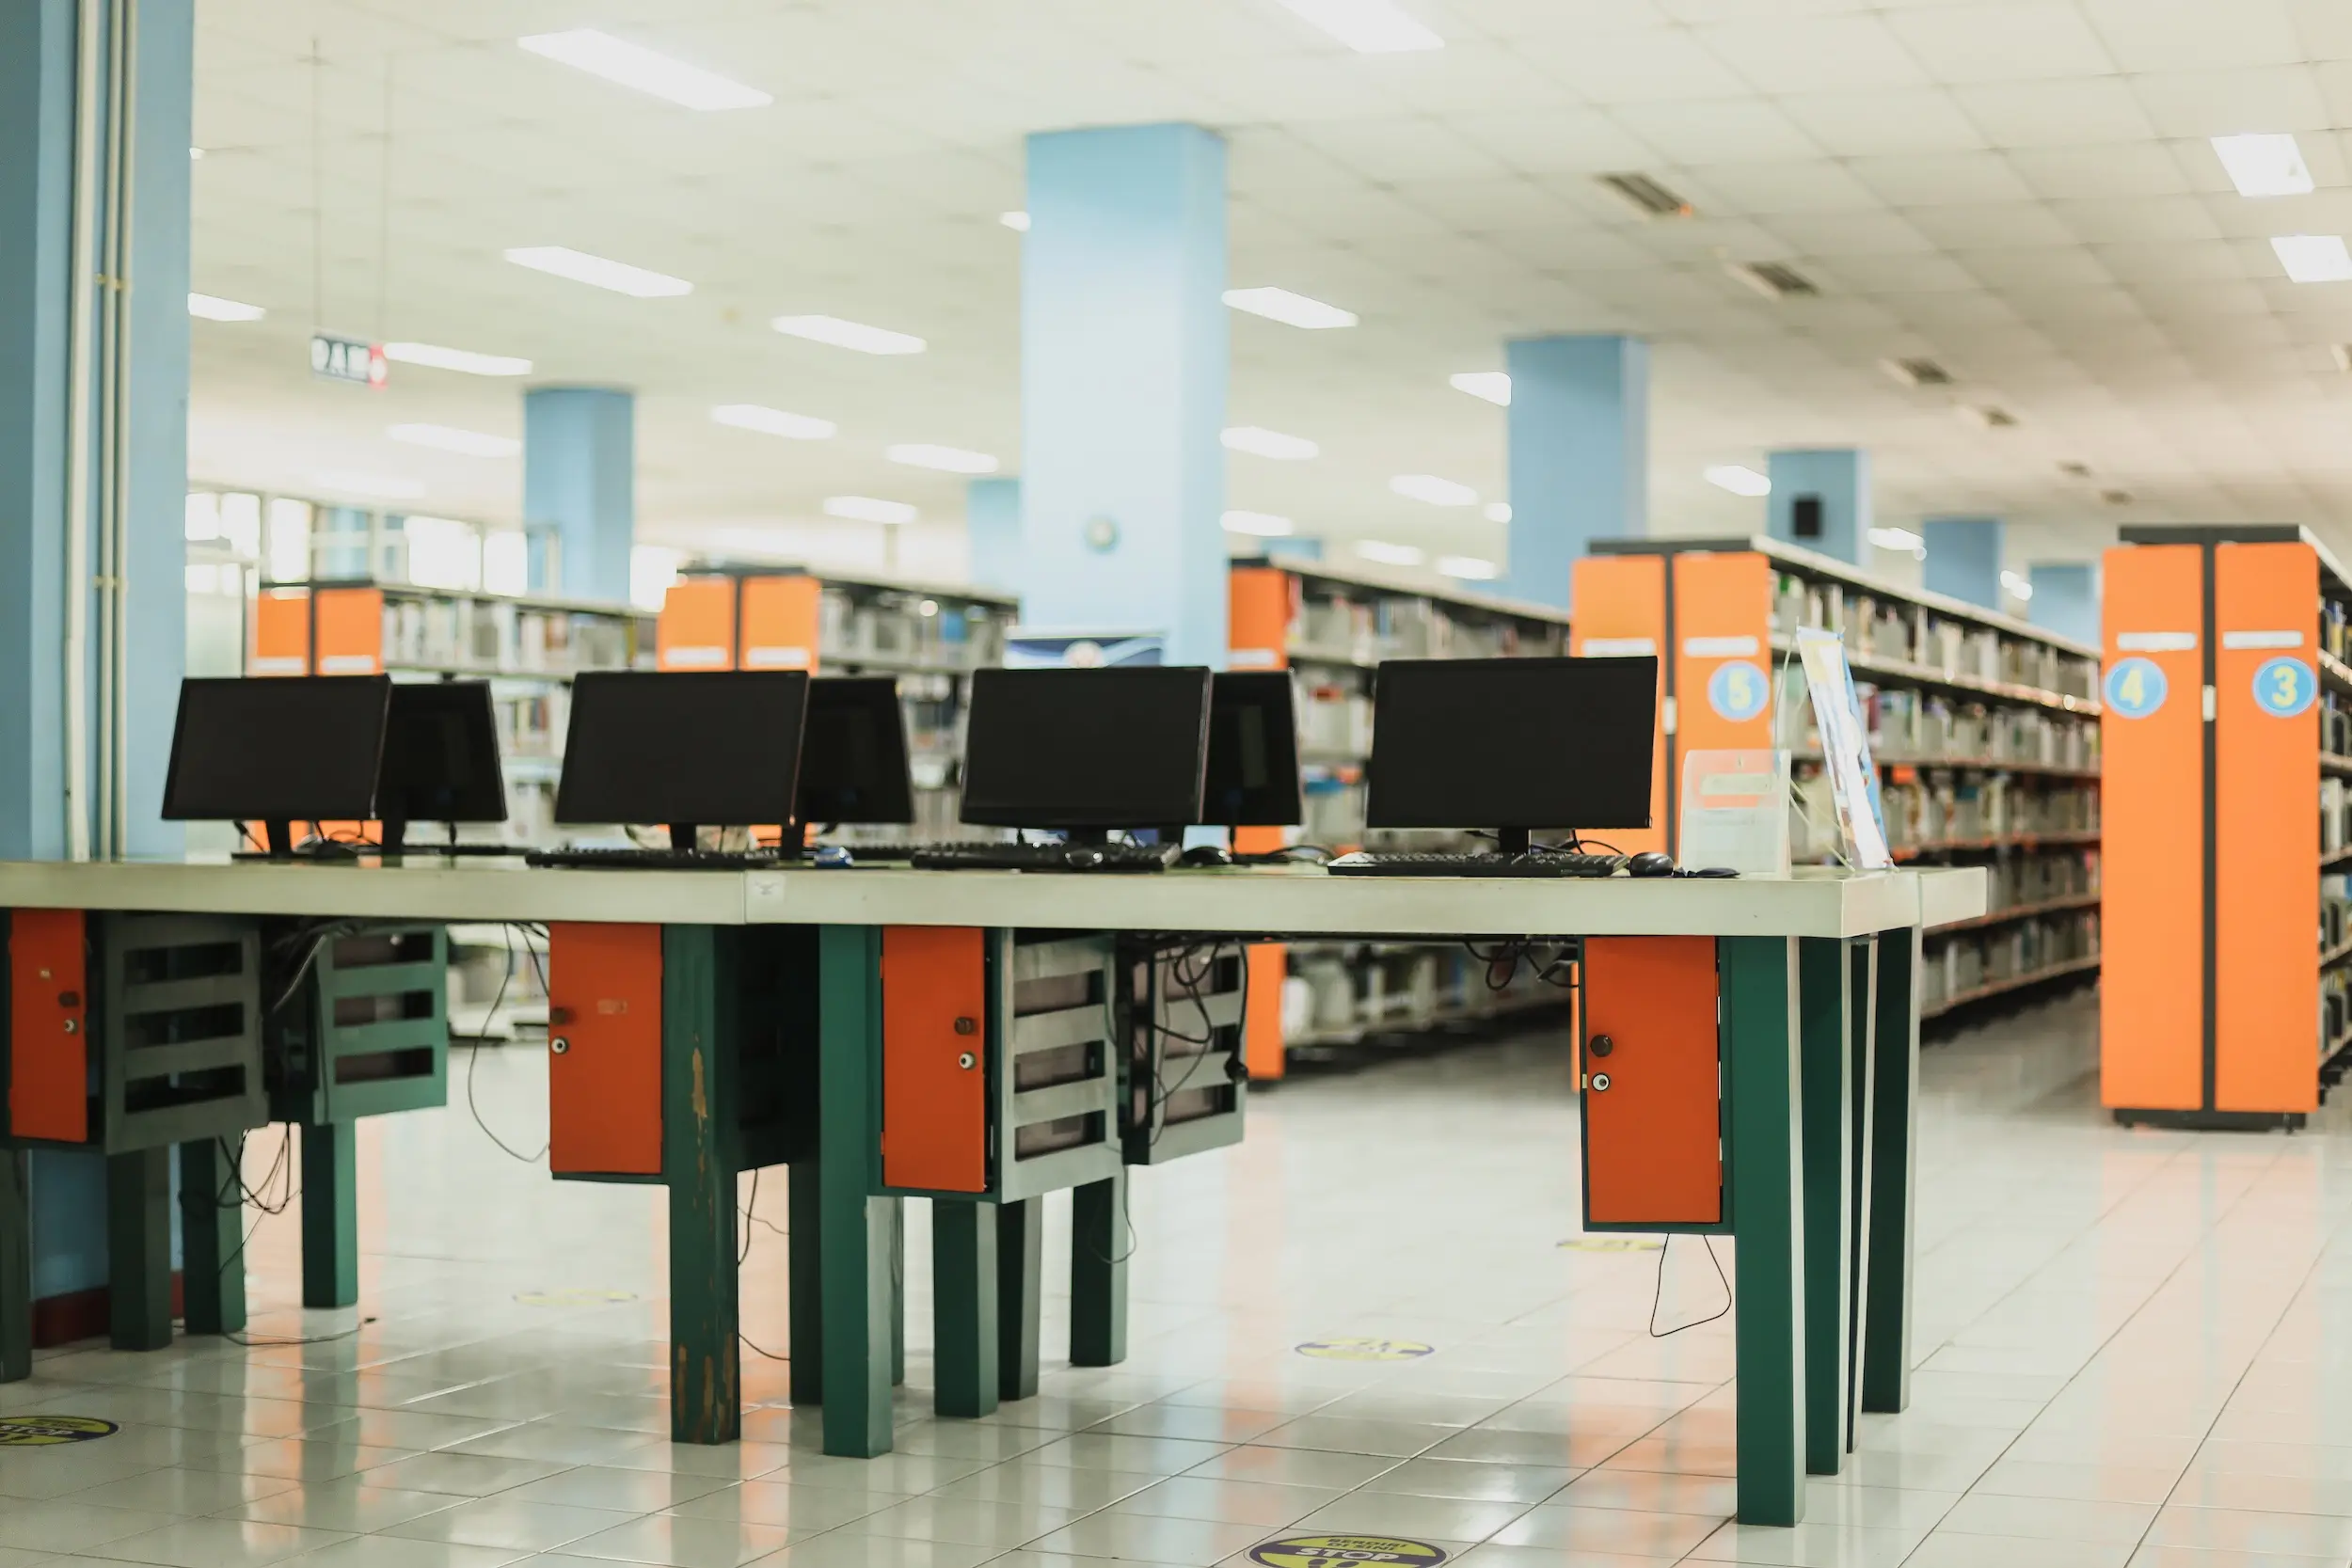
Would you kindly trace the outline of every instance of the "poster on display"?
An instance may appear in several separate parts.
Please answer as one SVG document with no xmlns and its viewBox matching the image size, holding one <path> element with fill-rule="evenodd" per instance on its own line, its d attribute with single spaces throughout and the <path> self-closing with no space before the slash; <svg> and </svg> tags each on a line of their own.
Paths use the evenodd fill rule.
<svg viewBox="0 0 2352 1568">
<path fill-rule="evenodd" d="M 1099 668 L 1127 666 L 1154 666 L 1164 663 L 1167 633 L 1093 629 L 1066 631 L 1014 626 L 1008 633 L 1004 663 L 1009 668 Z"/>
<path fill-rule="evenodd" d="M 1889 869 L 1893 863 L 1884 827 L 1879 775 L 1869 753 L 1867 735 L 1843 642 L 1836 633 L 1805 627 L 1796 633 L 1798 654 L 1804 668 L 1847 859 L 1855 869 Z"/>
<path fill-rule="evenodd" d="M 1685 865 L 1727 868 L 1748 876 L 1788 876 L 1792 865 L 1789 813 L 1791 760 L 1789 752 L 1764 748 L 1690 751 L 1683 759 L 1678 856 Z"/>
</svg>

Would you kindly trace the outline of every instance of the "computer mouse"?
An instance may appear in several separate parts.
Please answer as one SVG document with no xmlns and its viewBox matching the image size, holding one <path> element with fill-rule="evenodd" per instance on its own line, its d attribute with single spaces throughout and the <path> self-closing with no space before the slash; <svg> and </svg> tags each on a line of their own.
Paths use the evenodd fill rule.
<svg viewBox="0 0 2352 1568">
<path fill-rule="evenodd" d="M 1065 864 L 1073 869 L 1090 869 L 1103 864 L 1106 857 L 1100 848 L 1087 846 L 1073 846 L 1064 850 L 1063 859 Z"/>
<path fill-rule="evenodd" d="M 1635 878 L 1656 878 L 1671 876 L 1676 868 L 1670 856 L 1661 852 L 1649 851 L 1631 856 L 1627 867 L 1629 875 Z"/>
<path fill-rule="evenodd" d="M 1181 865 L 1191 867 L 1229 866 L 1234 863 L 1232 854 L 1225 848 L 1212 845 L 1200 845 L 1184 849 L 1181 859 Z"/>
<path fill-rule="evenodd" d="M 841 846 L 825 846 L 818 848 L 814 857 L 814 865 L 818 868 L 846 868 L 853 866 L 855 862 L 853 853 L 850 848 Z"/>
</svg>

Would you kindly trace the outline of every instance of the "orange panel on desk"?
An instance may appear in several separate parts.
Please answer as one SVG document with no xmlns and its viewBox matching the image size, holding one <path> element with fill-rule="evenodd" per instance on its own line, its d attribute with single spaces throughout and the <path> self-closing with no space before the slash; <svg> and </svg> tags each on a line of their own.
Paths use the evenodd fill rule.
<svg viewBox="0 0 2352 1568">
<path fill-rule="evenodd" d="M 738 668 L 745 670 L 817 670 L 820 639 L 821 582 L 808 575 L 748 578 L 740 583 Z"/>
<path fill-rule="evenodd" d="M 1670 793 L 1665 692 L 1667 618 L 1667 558 L 1661 555 L 1583 556 L 1572 566 L 1570 654 L 1577 657 L 1661 656 L 1660 723 L 1653 744 L 1651 829 L 1612 830 L 1601 836 L 1628 853 L 1667 849 Z"/>
<path fill-rule="evenodd" d="M 2103 1104 L 2118 1109 L 2194 1110 L 2202 1105 L 2204 890 L 2200 844 L 2204 812 L 2202 689 L 2203 580 L 2201 548 L 2185 545 L 2113 547 L 2104 557 L 2102 773 L 2102 906 L 2101 1062 Z"/>
<path fill-rule="evenodd" d="M 550 1171 L 561 1174 L 659 1176 L 662 1170 L 662 929 L 659 925 L 557 923 L 548 927 Z"/>
<path fill-rule="evenodd" d="M 72 1143 L 87 1142 L 88 1085 L 86 923 L 80 911 L 18 910 L 5 914 L 8 963 L 8 1130 L 15 1137 Z"/>
<path fill-rule="evenodd" d="M 2215 1110 L 2226 1112 L 2310 1112 L 2317 1107 L 2317 920 L 2320 847 L 2313 759 L 2320 749 L 2318 675 L 2315 654 L 2319 582 L 2316 552 L 2300 542 L 2216 546 L 2214 570 L 2216 686 Z"/>
<path fill-rule="evenodd" d="M 1588 939 L 1584 944 L 1585 1087 L 1581 1100 L 1585 1146 L 1585 1212 L 1588 1222 L 1624 1225 L 1719 1223 L 1723 1217 L 1717 973 L 1712 937 Z M 1612 1044 L 1607 1055 L 1598 1054 L 1593 1044 L 1605 1036 Z"/>
<path fill-rule="evenodd" d="M 310 596 L 306 590 L 262 590 L 253 606 L 253 644 L 247 663 L 248 675 L 287 676 L 310 673 Z"/>
<path fill-rule="evenodd" d="M 673 582 L 668 588 L 657 623 L 657 668 L 663 671 L 707 671 L 735 669 L 737 583 L 729 578 L 696 578 Z"/>
<path fill-rule="evenodd" d="M 882 932 L 882 974 L 883 1031 L 882 1161 L 884 1186 L 951 1192 L 978 1192 L 987 1188 L 988 1092 L 985 932 L 976 927 L 888 927 Z"/>
<path fill-rule="evenodd" d="M 1298 584 L 1291 573 L 1277 567 L 1233 567 L 1229 573 L 1229 667 L 1237 670 L 1266 670 L 1286 668 L 1290 628 L 1297 615 Z"/>
<path fill-rule="evenodd" d="M 1772 576 L 1768 560 L 1759 553 L 1689 552 L 1673 557 L 1677 706 L 1675 768 L 1666 782 L 1673 799 L 1679 800 L 1679 756 L 1693 750 L 1764 749 L 1772 746 L 1772 666 L 1770 642 Z"/>
<path fill-rule="evenodd" d="M 383 621 L 383 594 L 374 588 L 317 589 L 314 599 L 315 673 L 324 675 L 361 675 L 382 673 Z"/>
</svg>

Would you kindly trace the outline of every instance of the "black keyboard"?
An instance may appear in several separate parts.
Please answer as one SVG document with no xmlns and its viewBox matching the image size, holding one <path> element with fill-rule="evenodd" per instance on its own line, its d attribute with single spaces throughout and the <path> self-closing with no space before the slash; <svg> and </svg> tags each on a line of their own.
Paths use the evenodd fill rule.
<svg viewBox="0 0 2352 1568">
<path fill-rule="evenodd" d="M 737 851 L 687 850 L 664 848 L 586 848 L 532 851 L 524 857 L 530 867 L 736 871 L 774 868 L 785 863 L 780 851 L 771 848 Z"/>
<path fill-rule="evenodd" d="M 1332 875 L 1354 876 L 1508 878 L 1607 878 L 1629 865 L 1627 856 L 1545 852 L 1519 854 L 1483 852 L 1357 852 L 1331 861 L 1327 868 Z"/>
<path fill-rule="evenodd" d="M 1033 845 L 997 844 L 978 847 L 924 847 L 913 857 L 915 869 L 977 869 L 1092 873 L 1161 871 L 1175 865 L 1182 856 L 1181 847 L 1173 844 L 1150 846 L 1121 845 L 1088 846 L 1065 844 Z"/>
<path fill-rule="evenodd" d="M 938 841 L 919 843 L 846 843 L 838 845 L 819 844 L 811 846 L 807 853 L 814 855 L 818 848 L 838 847 L 849 850 L 856 862 L 905 862 L 920 855 L 941 853 L 986 852 L 1003 848 L 1021 847 L 1009 841 Z M 1046 847 L 1058 849 L 1063 847 L 1057 844 Z"/>
</svg>

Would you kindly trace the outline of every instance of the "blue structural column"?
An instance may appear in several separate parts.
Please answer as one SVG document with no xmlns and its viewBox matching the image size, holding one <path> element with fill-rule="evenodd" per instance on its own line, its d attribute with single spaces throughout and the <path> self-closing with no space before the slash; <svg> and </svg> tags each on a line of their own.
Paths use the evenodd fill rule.
<svg viewBox="0 0 2352 1568">
<path fill-rule="evenodd" d="M 970 580 L 977 586 L 1019 592 L 1022 539 L 1020 479 L 1009 475 L 971 479 L 967 486 L 966 514 Z"/>
<path fill-rule="evenodd" d="M 97 316 L 78 356 L 73 334 L 77 8 L 72 0 L 14 0 L 0 6 L 0 859 L 62 859 L 75 841 L 68 815 L 78 811 L 92 845 L 105 842 L 99 816 L 101 692 L 97 584 L 68 581 L 69 539 L 80 533 L 93 579 L 102 557 L 97 511 L 104 467 Z M 161 793 L 185 645 L 183 521 L 185 494 L 193 27 L 188 5 L 141 6 L 129 54 L 129 250 L 121 269 L 121 334 L 127 347 L 122 514 L 123 854 L 169 858 L 182 852 L 181 826 L 160 819 Z M 98 1288 L 107 1281 L 105 1164 L 96 1156 L 40 1151 L 30 1157 L 31 1276 L 36 1298 Z M 80 721 L 89 735 L 89 792 L 70 805 L 67 790 L 66 604 L 83 594 L 89 638 Z M 100 7 L 91 272 L 102 271 L 111 244 L 103 201 L 106 51 L 128 8 L 111 0 Z M 89 409 L 87 502 L 74 511 L 67 434 L 78 378 Z"/>
<path fill-rule="evenodd" d="M 1993 610 L 2002 610 L 2002 524 L 1998 519 L 1980 517 L 1936 517 L 1923 521 L 1921 533 L 1926 554 L 1923 569 L 1923 586 L 1929 591 Z"/>
<path fill-rule="evenodd" d="M 1027 232 L 1022 247 L 1022 527 L 1018 583 L 1026 621 L 1037 627 L 1165 634 L 1169 662 L 1222 665 L 1227 644 L 1226 549 L 1223 531 L 1224 426 L 1230 350 L 1226 306 L 1226 146 L 1218 135 L 1193 125 L 1162 124 L 1036 134 L 1027 138 Z"/>
<path fill-rule="evenodd" d="M 1771 451 L 1767 469 L 1772 487 L 1768 507 L 1768 533 L 1772 537 L 1857 564 L 1862 564 L 1872 515 L 1868 453 L 1855 449 L 1801 449 Z"/>
<path fill-rule="evenodd" d="M 2096 562 L 2042 563 L 2029 565 L 2027 576 L 2033 594 L 2027 607 L 2030 623 L 2050 631 L 2094 646 L 2101 641 L 2101 588 Z"/>
<path fill-rule="evenodd" d="M 1569 609 L 1570 570 L 1593 539 L 1641 535 L 1647 531 L 1647 498 L 1649 346 L 1642 340 L 1620 336 L 1559 336 L 1509 341 L 1506 361 L 1512 388 L 1508 417 L 1509 533 L 1506 593 L 1522 599 Z"/>
<path fill-rule="evenodd" d="M 634 395 L 612 388 L 533 388 L 524 393 L 524 517 L 532 538 L 532 586 L 535 591 L 605 602 L 628 600 L 635 513 Z M 555 541 L 555 560 L 550 569 L 545 545 Z"/>
</svg>

